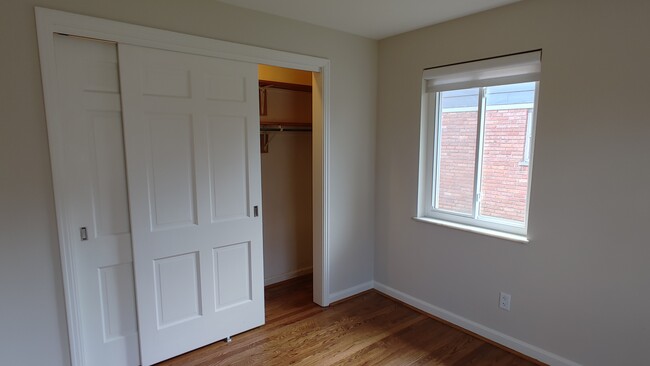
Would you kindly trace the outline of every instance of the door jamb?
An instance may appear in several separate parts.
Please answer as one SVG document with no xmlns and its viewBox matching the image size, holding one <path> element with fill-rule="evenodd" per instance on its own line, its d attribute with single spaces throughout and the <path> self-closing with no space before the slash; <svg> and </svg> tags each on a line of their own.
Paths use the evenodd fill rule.
<svg viewBox="0 0 650 366">
<path fill-rule="evenodd" d="M 314 132 L 316 136 L 313 153 L 314 164 L 313 179 L 314 198 L 313 247 L 314 288 L 313 301 L 322 306 L 329 306 L 329 238 L 330 116 L 330 63 L 328 59 L 240 44 L 86 16 L 38 7 L 35 10 L 42 80 L 50 149 L 59 244 L 61 260 L 72 366 L 84 365 L 84 351 L 81 339 L 80 312 L 71 239 L 75 233 L 69 232 L 66 208 L 64 206 L 65 179 L 57 167 L 62 165 L 62 141 L 60 125 L 61 112 L 58 101 L 58 90 L 54 49 L 54 34 L 58 33 L 101 40 L 240 61 L 297 69 L 314 72 L 314 79 L 319 86 L 322 104 L 322 113 L 314 118 Z"/>
</svg>

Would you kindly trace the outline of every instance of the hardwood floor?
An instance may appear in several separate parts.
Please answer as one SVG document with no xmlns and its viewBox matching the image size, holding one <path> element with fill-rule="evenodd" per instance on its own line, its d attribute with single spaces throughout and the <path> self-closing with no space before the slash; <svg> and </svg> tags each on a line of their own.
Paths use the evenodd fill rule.
<svg viewBox="0 0 650 366">
<path fill-rule="evenodd" d="M 311 277 L 304 277 L 266 288 L 266 325 L 233 337 L 231 344 L 221 341 L 163 362 L 160 366 L 257 365 L 433 365 L 439 366 L 466 365 L 486 366 L 491 365 L 526 366 L 535 364 L 411 309 L 373 290 L 323 309 L 311 301 Z"/>
</svg>

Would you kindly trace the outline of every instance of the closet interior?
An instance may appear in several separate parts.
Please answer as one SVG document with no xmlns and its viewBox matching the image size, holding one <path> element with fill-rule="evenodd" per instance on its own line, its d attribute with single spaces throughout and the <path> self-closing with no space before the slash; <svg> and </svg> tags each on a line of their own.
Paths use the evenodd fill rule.
<svg viewBox="0 0 650 366">
<path fill-rule="evenodd" d="M 263 219 L 264 261 L 264 283 L 268 285 L 312 273 L 312 103 L 312 72 L 263 65 L 259 65 L 260 131 Z"/>
</svg>

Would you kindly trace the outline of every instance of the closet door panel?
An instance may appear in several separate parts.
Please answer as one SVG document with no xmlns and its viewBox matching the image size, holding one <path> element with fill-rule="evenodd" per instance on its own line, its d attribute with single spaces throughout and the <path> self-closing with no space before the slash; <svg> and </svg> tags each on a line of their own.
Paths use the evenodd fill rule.
<svg viewBox="0 0 650 366">
<path fill-rule="evenodd" d="M 257 65 L 167 51 L 124 45 L 119 46 L 127 166 L 133 238 L 138 315 L 142 361 L 146 366 L 264 324 L 261 211 L 259 207 L 261 201 Z"/>
<path fill-rule="evenodd" d="M 54 39 L 57 73 L 60 129 L 49 133 L 58 133 L 63 143 L 61 164 L 57 168 L 63 170 L 65 192 L 57 203 L 64 210 L 71 242 L 70 246 L 74 263 L 75 293 L 78 297 L 80 313 L 79 332 L 86 365 L 131 366 L 140 364 L 139 356 L 128 199 L 119 85 L 117 48 L 115 44 L 56 35 Z"/>
<path fill-rule="evenodd" d="M 212 221 L 231 220 L 241 219 L 248 215 L 249 200 L 247 186 L 248 177 L 247 164 L 248 159 L 247 146 L 246 119 L 241 117 L 215 116 L 210 116 L 208 125 L 210 169 L 210 184 Z"/>
<path fill-rule="evenodd" d="M 147 173 L 148 188 L 153 230 L 163 230 L 196 224 L 196 197 L 194 177 L 193 154 L 194 148 L 192 118 L 190 114 L 146 114 L 145 117 L 150 136 L 148 141 L 143 141 L 148 150 Z"/>
</svg>

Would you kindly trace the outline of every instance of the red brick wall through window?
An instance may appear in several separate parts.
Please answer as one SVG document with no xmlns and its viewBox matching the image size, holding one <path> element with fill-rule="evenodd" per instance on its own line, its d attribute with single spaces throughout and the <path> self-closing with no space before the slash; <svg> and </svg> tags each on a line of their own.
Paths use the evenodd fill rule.
<svg viewBox="0 0 650 366">
<path fill-rule="evenodd" d="M 523 163 L 526 138 L 526 132 L 529 109 L 502 109 L 486 111 L 481 186 L 481 200 L 480 215 L 524 222 L 528 184 L 528 165 Z M 438 200 L 438 208 L 456 212 L 471 213 L 473 197 L 477 124 L 477 112 L 442 112 L 442 128 L 440 152 L 440 170 Z"/>
</svg>

